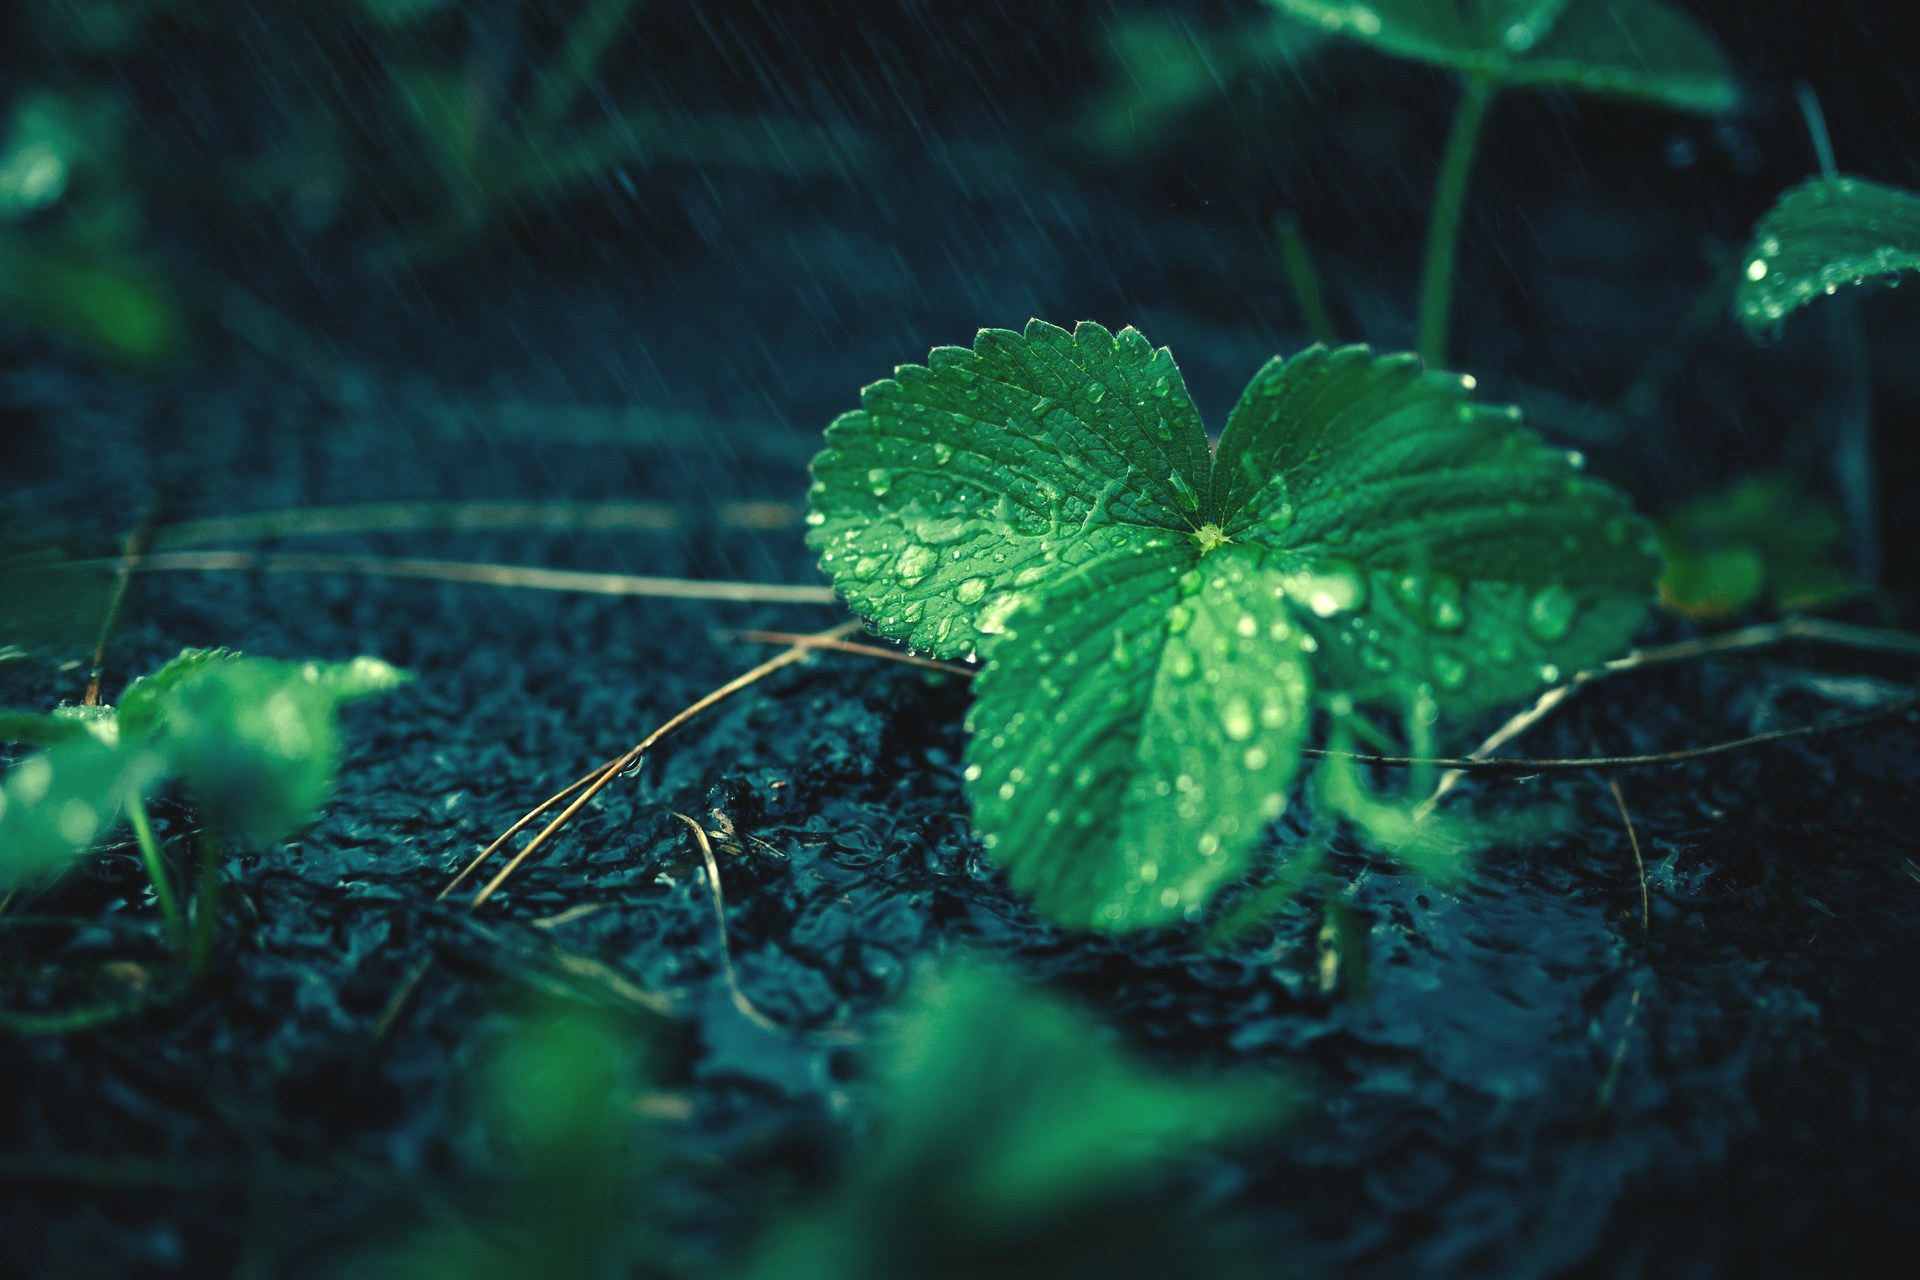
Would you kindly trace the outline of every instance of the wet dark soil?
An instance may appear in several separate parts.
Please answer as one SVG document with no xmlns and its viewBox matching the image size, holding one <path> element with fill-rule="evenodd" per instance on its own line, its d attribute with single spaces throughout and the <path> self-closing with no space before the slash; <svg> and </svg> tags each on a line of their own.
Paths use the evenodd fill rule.
<svg viewBox="0 0 1920 1280">
<path fill-rule="evenodd" d="M 726 1259 L 776 1209 L 839 1169 L 867 1094 L 857 1046 L 920 966 L 973 949 L 1085 1001 L 1167 1065 L 1282 1067 L 1313 1100 L 1292 1129 L 1194 1175 L 1188 1194 L 1255 1238 L 1287 1274 L 1371 1277 L 1905 1274 L 1920 1182 L 1920 726 L 1908 719 L 1619 777 L 1645 859 L 1646 924 L 1632 842 L 1602 777 L 1580 773 L 1470 781 L 1453 803 L 1564 808 L 1565 835 L 1487 859 L 1450 891 L 1344 845 L 1332 867 L 1365 942 L 1367 981 L 1327 992 L 1320 981 L 1324 889 L 1226 949 L 1181 932 L 1115 940 L 1061 934 L 1008 895 L 969 834 L 959 775 L 963 682 L 846 656 L 790 667 L 676 734 L 475 917 L 433 900 L 449 874 L 532 805 L 770 652 L 716 631 L 827 626 L 832 610 L 602 599 L 428 583 L 225 572 L 141 577 L 111 649 L 108 689 L 189 645 L 331 659 L 372 652 L 417 673 L 411 687 L 349 713 L 350 756 L 325 816 L 288 846 L 235 856 L 215 969 L 207 984 L 134 1020 L 89 1034 L 0 1038 L 0 1274 L 319 1275 L 398 1210 L 488 1161 L 463 1122 L 463 1078 L 509 1011 L 562 989 L 630 1015 L 674 1047 L 662 1085 L 688 1102 L 665 1139 L 700 1172 L 672 1190 L 674 1229 L 694 1256 Z M 1211 422 L 1265 356 L 1302 345 L 1265 241 L 1274 208 L 1297 208 L 1320 250 L 1340 321 L 1384 345 L 1405 345 L 1413 250 L 1445 86 L 1418 76 L 1327 71 L 1312 105 L 1340 127 L 1298 128 L 1299 111 L 1243 84 L 1158 159 L 1116 177 L 1037 148 L 970 160 L 937 138 L 1005 134 L 1020 105 L 968 109 L 939 27 L 903 24 L 874 38 L 928 81 L 900 86 L 887 178 L 858 191 L 661 174 L 643 206 L 515 229 L 485 270 L 385 283 L 348 271 L 258 269 L 256 283 L 325 337 L 323 377 L 225 354 L 164 383 L 129 383 L 22 344 L 0 374 L 0 463 L 9 518 L 96 548 L 142 522 L 325 503 L 432 498 L 649 499 L 672 506 L 678 526 L 646 534 L 395 535 L 300 541 L 297 547 L 779 582 L 815 581 L 797 528 L 730 528 L 719 501 L 797 502 L 818 427 L 893 363 L 1028 315 L 1137 324 L 1179 358 Z M 1757 89 L 1754 114 L 1727 128 L 1547 100 L 1500 108 L 1463 260 L 1461 359 L 1489 384 L 1546 385 L 1582 404 L 1608 403 L 1629 386 L 1767 197 L 1807 169 L 1788 96 L 1794 74 L 1816 74 L 1857 165 L 1898 181 L 1903 144 L 1848 72 L 1879 37 L 1858 13 L 1851 44 L 1733 6 L 1721 28 Z M 1816 474 L 1834 362 L 1819 340 L 1753 352 L 1724 325 L 1639 425 L 1576 418 L 1561 433 L 1654 510 L 1731 475 L 1785 462 Z M 1653 751 L 1807 721 L 1839 707 L 1811 672 L 1911 682 L 1900 664 L 1802 648 L 1627 677 L 1588 694 L 1526 739 L 1540 755 Z M 135 852 L 118 847 L 88 862 L 0 930 L 8 1006 L 78 997 L 45 977 L 110 965 L 125 988 L 163 973 Z M 1911 309 L 1874 305 L 1893 598 L 1911 585 Z M 723 855 L 727 939 L 746 996 L 793 1035 L 751 1024 L 728 999 L 700 859 L 677 812 L 732 825 L 746 851 Z M 0 704 L 44 706 L 79 696 L 86 671 L 27 660 L 0 664 Z M 1007 43 L 998 81 L 1062 95 L 1047 46 Z M 172 800 L 155 810 L 163 837 L 193 820 Z M 432 963 L 389 1027 L 391 999 L 424 960 Z M 835 41 L 803 28 L 796 57 Z"/>
</svg>

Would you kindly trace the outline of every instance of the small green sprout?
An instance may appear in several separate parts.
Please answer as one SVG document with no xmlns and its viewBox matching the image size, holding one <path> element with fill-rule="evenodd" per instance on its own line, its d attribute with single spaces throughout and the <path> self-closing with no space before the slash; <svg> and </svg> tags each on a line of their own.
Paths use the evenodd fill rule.
<svg viewBox="0 0 1920 1280">
<path fill-rule="evenodd" d="M 1485 118 L 1495 96 L 1504 89 L 1555 89 L 1616 97 L 1707 115 L 1725 114 L 1739 105 L 1738 87 L 1713 37 L 1689 18 L 1656 0 L 1269 0 L 1283 12 L 1321 29 L 1358 39 L 1386 53 L 1453 70 L 1463 77 L 1464 89 L 1443 155 L 1426 251 L 1420 306 L 1418 350 L 1432 364 L 1445 361 L 1454 260 L 1466 188 Z"/>
<path fill-rule="evenodd" d="M 1816 299 L 1877 278 L 1894 284 L 1902 274 L 1920 269 L 1920 195 L 1857 177 L 1817 177 L 1785 193 L 1757 225 L 1745 263 L 1736 310 L 1749 335 L 1757 338 L 1778 330 L 1789 315 Z"/>
<path fill-rule="evenodd" d="M 330 788 L 343 753 L 336 713 L 342 704 L 392 690 L 408 677 L 382 661 L 362 657 L 346 663 L 292 662 L 239 656 L 225 651 L 190 650 L 154 673 L 130 683 L 118 708 L 65 708 L 48 716 L 10 712 L 0 717 L 0 737 L 44 748 L 15 765 L 0 782 L 0 888 L 14 888 L 44 879 L 130 822 L 176 945 L 188 940 L 145 808 L 146 798 L 170 779 L 185 783 L 204 823 L 201 912 L 194 941 L 196 960 L 203 961 L 210 928 L 217 837 L 229 837 L 260 845 L 284 839 L 309 822 Z"/>
<path fill-rule="evenodd" d="M 1649 530 L 1619 494 L 1518 424 L 1516 411 L 1472 402 L 1471 380 L 1357 346 L 1274 359 L 1252 380 L 1213 450 L 1171 355 L 1136 332 L 1083 323 L 1072 333 L 1035 320 L 1023 333 L 983 329 L 972 348 L 944 347 L 863 391 L 863 407 L 833 422 L 813 469 L 809 540 L 839 592 L 881 633 L 943 657 L 983 656 L 965 771 L 978 831 L 1017 889 L 1066 924 L 1117 931 L 1189 919 L 1252 863 L 1260 833 L 1283 811 L 1303 754 L 1316 694 L 1398 710 L 1418 696 L 1454 716 L 1516 702 L 1623 647 L 1643 617 L 1657 567 Z"/>
<path fill-rule="evenodd" d="M 1844 520 L 1832 502 L 1809 493 L 1789 475 L 1750 476 L 1721 491 L 1681 506 L 1659 522 L 1658 533 L 1664 564 L 1658 590 L 1663 608 L 1700 621 L 1733 617 L 1765 602 L 1787 612 L 1824 609 L 1859 596 L 1865 587 L 1845 569 L 1841 548 Z"/>
</svg>

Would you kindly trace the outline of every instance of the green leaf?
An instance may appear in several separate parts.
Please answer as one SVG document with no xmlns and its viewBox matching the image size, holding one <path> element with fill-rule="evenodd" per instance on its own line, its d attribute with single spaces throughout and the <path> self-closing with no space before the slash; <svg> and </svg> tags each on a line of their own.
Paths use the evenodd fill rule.
<svg viewBox="0 0 1920 1280">
<path fill-rule="evenodd" d="M 1721 114 L 1738 106 L 1738 87 L 1713 36 L 1691 18 L 1655 0 L 1270 0 L 1284 12 L 1324 29 L 1359 39 L 1387 53 L 1454 69 L 1508 87 L 1556 88 L 1639 100 L 1690 112 Z"/>
<path fill-rule="evenodd" d="M 47 747 L 91 737 L 88 725 L 76 718 L 14 711 L 0 711 L 0 742 L 16 743 L 36 747 Z"/>
<path fill-rule="evenodd" d="M 1842 514 L 1830 501 L 1808 492 L 1790 475 L 1747 476 L 1726 489 L 1681 506 L 1659 524 L 1659 540 L 1665 564 L 1659 585 L 1660 602 L 1665 608 L 1700 621 L 1734 616 L 1765 600 L 1785 610 L 1814 610 L 1859 596 L 1865 589 L 1845 568 L 1841 549 L 1843 530 Z"/>
<path fill-rule="evenodd" d="M 1225 536 L 1273 551 L 1269 566 L 1316 644 L 1315 666 L 1321 685 L 1359 700 L 1401 707 L 1410 688 L 1430 683 L 1444 711 L 1466 713 L 1515 702 L 1623 648 L 1641 621 L 1657 566 L 1648 528 L 1616 490 L 1581 473 L 1577 460 L 1519 427 L 1517 410 L 1472 403 L 1470 378 L 1423 369 L 1413 356 L 1378 357 L 1362 346 L 1272 360 L 1254 379 L 1233 411 L 1219 446 L 1212 491 Z"/>
<path fill-rule="evenodd" d="M 161 697 L 154 723 L 167 755 L 219 831 L 263 844 L 285 839 L 309 822 L 329 791 L 343 755 L 337 713 L 340 704 L 399 684 L 405 677 L 386 664 L 364 658 L 341 664 L 299 663 L 216 654 L 186 654 L 166 671 L 186 667 Z"/>
<path fill-rule="evenodd" d="M 1049 573 L 1050 559 L 1091 554 L 1115 523 L 1178 531 L 1191 530 L 1207 465 L 1206 436 L 1172 357 L 1129 328 L 1117 338 L 1099 325 L 1081 324 L 1073 334 L 1035 320 L 1023 333 L 982 329 L 973 348 L 934 349 L 927 366 L 908 365 L 862 391 L 862 408 L 840 417 L 827 430 L 827 448 L 813 461 L 809 540 L 838 591 L 882 633 L 946 658 L 969 654 L 998 636 L 1033 584 Z"/>
<path fill-rule="evenodd" d="M 1166 924 L 1198 911 L 1219 888 L 1247 870 L 1261 830 L 1284 809 L 1308 721 L 1308 680 L 1298 627 L 1252 548 L 1228 547 L 1202 561 L 1190 539 L 1160 531 L 1131 530 L 1103 555 L 1054 579 L 1019 613 L 978 683 L 967 756 L 977 827 L 1014 886 L 1054 918 L 1081 928 L 1121 928 Z"/>
<path fill-rule="evenodd" d="M 146 748 L 125 749 L 100 742 L 90 735 L 54 746 L 15 765 L 0 784 L 0 888 L 11 888 L 43 877 L 112 834 L 122 820 L 127 805 L 157 784 L 167 769 L 162 755 Z"/>
<path fill-rule="evenodd" d="M 1735 309 L 1750 336 L 1758 337 L 1776 330 L 1790 314 L 1817 298 L 1876 278 L 1894 284 L 1902 274 L 1920 269 L 1920 195 L 1860 178 L 1816 178 L 1784 194 L 1756 227 Z"/>
<path fill-rule="evenodd" d="M 1270 1274 L 1273 1268 L 1224 1248 L 1202 1220 L 1171 1205 L 1160 1186 L 1170 1165 L 1203 1149 L 1264 1138 L 1290 1111 L 1290 1092 L 1280 1080 L 1255 1075 L 1179 1076 L 1141 1064 L 1086 1012 L 985 969 L 969 966 L 921 988 L 876 1062 L 880 1095 L 875 1137 L 837 1193 L 774 1230 L 740 1274 L 753 1280 L 845 1280 L 849 1277 L 996 1277 L 1002 1280 L 1059 1280 L 1063 1277 L 1162 1275 L 1220 1280 Z"/>
<path fill-rule="evenodd" d="M 215 666 L 238 659 L 239 654 L 227 649 L 187 649 L 154 672 L 131 681 L 123 692 L 118 705 L 121 732 L 131 737 L 147 735 L 159 727 L 165 713 L 167 701 L 186 681 Z"/>
<path fill-rule="evenodd" d="M 815 469 L 813 540 L 841 592 L 883 632 L 947 655 L 978 649 L 987 660 L 972 713 L 966 772 L 978 830 L 1016 888 L 1071 926 L 1119 929 L 1165 924 L 1192 915 L 1251 863 L 1262 827 L 1284 808 L 1310 717 L 1309 690 L 1401 708 L 1414 698 L 1456 714 L 1519 699 L 1622 648 L 1643 615 L 1656 567 L 1649 532 L 1618 494 L 1516 424 L 1517 412 L 1473 405 L 1467 380 L 1356 346 L 1270 362 L 1234 408 L 1214 461 L 1171 358 L 1136 333 L 1083 324 L 1072 335 L 1035 321 L 1023 335 L 984 330 L 973 353 L 949 348 L 867 391 L 864 410 L 837 420 Z"/>
</svg>

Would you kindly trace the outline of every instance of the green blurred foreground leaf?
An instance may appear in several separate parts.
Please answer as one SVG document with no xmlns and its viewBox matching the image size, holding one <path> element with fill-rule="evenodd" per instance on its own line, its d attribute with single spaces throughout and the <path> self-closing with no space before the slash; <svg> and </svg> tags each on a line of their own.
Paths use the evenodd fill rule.
<svg viewBox="0 0 1920 1280">
<path fill-rule="evenodd" d="M 1289 1091 L 1276 1080 L 1245 1075 L 1212 1079 L 1182 1078 L 1148 1068 L 1121 1051 L 1102 1027 L 1084 1013 L 988 971 L 964 968 L 944 982 L 925 987 L 880 1060 L 881 1114 L 878 1138 L 839 1193 L 775 1234 L 744 1273 L 753 1280 L 987 1280 L 1164 1275 L 1204 1277 L 1266 1273 L 1235 1268 L 1191 1219 L 1165 1209 L 1153 1193 L 1173 1163 L 1204 1148 L 1265 1139 L 1289 1110 Z"/>
<path fill-rule="evenodd" d="M 1328 31 L 1359 39 L 1389 54 L 1439 65 L 1507 87 L 1556 88 L 1639 100 L 1693 113 L 1720 114 L 1738 105 L 1738 89 L 1722 52 L 1710 34 L 1690 17 L 1654 0 L 1270 0 L 1283 12 Z"/>
<path fill-rule="evenodd" d="M 130 684 L 120 708 L 82 717 L 76 708 L 50 717 L 8 712 L 0 718 L 0 736 L 47 748 L 13 767 L 0 790 L 0 887 L 27 883 L 63 866 L 118 830 L 129 806 L 170 777 L 185 782 L 213 830 L 260 844 L 283 839 L 305 825 L 325 798 L 340 764 L 341 748 L 337 715 L 340 705 L 398 687 L 405 674 L 373 658 L 341 663 L 299 663 L 243 657 L 224 651 L 188 651 L 156 673 Z"/>
<path fill-rule="evenodd" d="M 1750 336 L 1758 337 L 1776 330 L 1791 313 L 1817 298 L 1875 279 L 1896 283 L 1902 274 L 1920 269 L 1920 194 L 1853 177 L 1822 178 L 1810 181 L 1785 193 L 1756 226 L 1735 310 Z"/>
<path fill-rule="evenodd" d="M 1244 393 L 1213 452 L 1172 357 L 1129 328 L 1117 335 L 1088 322 L 1071 333 L 1035 320 L 1023 333 L 983 329 L 971 350 L 949 346 L 863 391 L 863 407 L 836 420 L 814 465 L 809 538 L 839 592 L 882 633 L 942 656 L 983 655 L 966 769 L 978 830 L 1016 888 L 1066 924 L 1113 930 L 1189 918 L 1250 864 L 1260 830 L 1286 806 L 1316 691 L 1397 709 L 1421 692 L 1445 712 L 1470 712 L 1519 699 L 1622 648 L 1643 616 L 1655 570 L 1648 530 L 1617 493 L 1518 425 L 1516 411 L 1473 404 L 1469 380 L 1358 346 L 1270 361 Z"/>
</svg>

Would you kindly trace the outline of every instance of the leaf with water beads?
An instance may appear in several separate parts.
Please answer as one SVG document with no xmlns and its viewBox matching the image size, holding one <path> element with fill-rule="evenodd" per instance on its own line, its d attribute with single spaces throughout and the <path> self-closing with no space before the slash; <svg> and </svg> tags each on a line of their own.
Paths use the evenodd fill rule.
<svg viewBox="0 0 1920 1280">
<path fill-rule="evenodd" d="M 1262 828 L 1283 809 L 1300 760 L 1314 685 L 1344 697 L 1461 711 L 1519 698 L 1620 648 L 1642 616 L 1656 567 L 1649 532 L 1615 492 L 1516 424 L 1514 411 L 1473 405 L 1467 380 L 1357 347 L 1274 361 L 1256 377 L 1232 415 L 1213 459 L 1169 358 L 1136 334 L 1083 325 L 1073 334 L 1035 323 L 1024 336 L 987 330 L 973 352 L 948 354 L 868 391 L 866 409 L 838 420 L 814 472 L 814 542 L 849 602 L 886 632 L 942 652 L 977 647 L 987 661 L 971 716 L 966 775 L 977 828 L 1015 886 L 1057 919 L 1080 927 L 1126 929 L 1186 919 L 1249 865 Z M 965 409 L 985 367 L 1003 403 L 1046 402 L 1003 423 Z M 955 546 L 942 594 L 930 589 L 938 547 Z M 1155 397 L 1178 404 L 1178 420 L 1154 413 Z M 1031 504 L 1042 483 L 1049 511 Z"/>
<path fill-rule="evenodd" d="M 1190 530 L 1207 468 L 1206 436 L 1172 357 L 1129 327 L 1116 336 L 1097 324 L 1081 324 L 1072 333 L 1036 320 L 1022 332 L 982 329 L 973 348 L 936 348 L 926 366 L 907 365 L 862 391 L 862 406 L 828 427 L 826 448 L 813 462 L 808 541 L 841 594 L 882 633 L 939 656 L 956 657 L 984 649 L 1054 562 L 1093 553 L 1102 530 L 1114 525 Z"/>
<path fill-rule="evenodd" d="M 1282 11 L 1327 30 L 1359 39 L 1387 53 L 1445 67 L 1507 87 L 1557 88 L 1634 99 L 1701 114 L 1722 114 L 1738 105 L 1738 88 L 1713 37 L 1691 18 L 1653 0 L 1270 0 Z"/>
<path fill-rule="evenodd" d="M 1308 722 L 1308 679 L 1297 626 L 1253 549 L 1224 547 L 1202 559 L 1187 536 L 1130 529 L 1109 552 L 1049 583 L 1013 620 L 977 685 L 966 767 L 978 828 L 1014 886 L 1050 915 L 1077 928 L 1116 929 L 1166 924 L 1196 913 L 1218 889 L 1247 870 L 1260 832 L 1284 809 Z"/>
<path fill-rule="evenodd" d="M 1430 684 L 1443 711 L 1469 712 L 1518 700 L 1623 648 L 1643 617 L 1658 566 L 1649 529 L 1615 489 L 1582 473 L 1579 460 L 1519 426 L 1517 410 L 1472 402 L 1470 378 L 1423 368 L 1414 356 L 1376 356 L 1363 346 L 1274 359 L 1256 376 L 1231 414 L 1217 453 L 1211 500 L 1226 537 L 1269 549 L 1268 567 L 1311 639 L 1315 673 L 1322 686 L 1363 701 L 1403 706 L 1411 689 Z"/>
<path fill-rule="evenodd" d="M 1815 299 L 1877 278 L 1894 284 L 1902 274 L 1920 269 L 1920 194 L 1853 177 L 1821 178 L 1807 182 L 1783 195 L 1756 227 L 1735 308 L 1749 335 L 1757 338 L 1777 330 L 1790 314 Z"/>
</svg>

